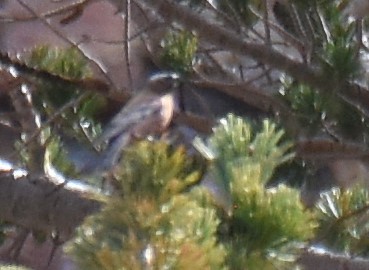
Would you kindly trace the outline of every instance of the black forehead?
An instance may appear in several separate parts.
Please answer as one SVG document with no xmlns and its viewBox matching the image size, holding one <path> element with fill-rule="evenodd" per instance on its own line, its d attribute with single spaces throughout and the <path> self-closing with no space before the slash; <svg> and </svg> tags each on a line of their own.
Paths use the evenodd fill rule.
<svg viewBox="0 0 369 270">
<path fill-rule="evenodd" d="M 159 73 L 151 76 L 149 80 L 149 86 L 153 91 L 158 92 L 164 92 L 170 90 L 175 87 L 179 79 L 179 75 L 176 73 Z"/>
</svg>

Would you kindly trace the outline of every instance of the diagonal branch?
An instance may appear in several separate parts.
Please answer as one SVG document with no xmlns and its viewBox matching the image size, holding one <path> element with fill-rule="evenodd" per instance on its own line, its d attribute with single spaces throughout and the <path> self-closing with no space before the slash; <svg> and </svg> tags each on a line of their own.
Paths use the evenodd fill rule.
<svg viewBox="0 0 369 270">
<path fill-rule="evenodd" d="M 49 22 L 43 17 L 41 16 L 27 4 L 22 0 L 17 0 L 17 2 L 31 14 L 39 19 L 42 24 L 43 24 L 48 28 L 56 35 L 68 44 L 69 44 L 73 47 L 79 50 L 83 56 L 91 62 L 101 73 L 104 77 L 105 80 L 111 85 L 113 85 L 113 82 L 111 80 L 104 71 L 102 67 L 95 61 L 89 57 L 79 48 L 78 44 L 76 44 L 66 37 Z"/>
<path fill-rule="evenodd" d="M 48 71 L 28 66 L 18 60 L 14 60 L 6 54 L 0 51 L 0 64 L 4 66 L 10 68 L 14 68 L 18 72 L 19 72 L 22 78 L 27 78 L 32 81 L 35 78 L 58 84 L 67 87 L 74 87 L 90 91 L 99 93 L 111 99 L 124 102 L 129 99 L 129 94 L 123 91 L 118 90 L 101 80 L 92 78 L 80 79 L 72 79 L 68 78 L 55 74 L 51 73 Z M 0 92 L 11 88 L 9 87 L 1 87 Z"/>
<path fill-rule="evenodd" d="M 134 0 L 148 11 L 155 10 L 166 22 L 176 22 L 181 24 L 185 27 L 198 33 L 200 37 L 216 46 L 238 53 L 242 55 L 247 55 L 255 59 L 276 69 L 284 71 L 294 78 L 321 91 L 331 91 L 333 88 L 339 90 L 342 97 L 364 113 L 366 117 L 369 117 L 369 111 L 368 107 L 369 101 L 369 90 L 358 84 L 346 81 L 336 81 L 320 72 L 318 68 L 313 68 L 303 63 L 294 60 L 262 43 L 247 42 L 235 33 L 211 22 L 193 12 L 189 9 L 182 5 L 166 0 L 144 1 Z"/>
<path fill-rule="evenodd" d="M 293 60 L 265 45 L 260 43 L 252 43 L 244 41 L 239 35 L 212 23 L 183 6 L 166 0 L 159 0 L 155 1 L 145 1 L 148 6 L 144 7 L 149 10 L 149 6 L 153 9 L 165 20 L 169 22 L 178 22 L 187 28 L 197 32 L 201 38 L 202 38 L 216 46 L 227 49 L 231 51 L 250 56 L 256 60 L 269 65 L 274 68 L 288 72 L 292 76 L 300 81 L 307 83 L 318 88 L 322 88 L 323 83 L 327 82 L 328 80 L 320 75 L 317 71 L 310 68 L 306 65 Z M 323 88 L 329 88 L 327 86 Z"/>
<path fill-rule="evenodd" d="M 100 208 L 101 204 L 93 199 L 89 199 L 80 193 L 66 189 L 56 189 L 56 185 L 50 182 L 41 180 L 34 183 L 26 178 L 16 179 L 9 173 L 2 171 L 0 174 L 0 220 L 7 221 L 23 227 L 41 231 L 48 233 L 56 232 L 60 233 L 65 241 L 71 237 L 74 230 L 83 220 L 87 216 L 98 211 Z"/>
</svg>

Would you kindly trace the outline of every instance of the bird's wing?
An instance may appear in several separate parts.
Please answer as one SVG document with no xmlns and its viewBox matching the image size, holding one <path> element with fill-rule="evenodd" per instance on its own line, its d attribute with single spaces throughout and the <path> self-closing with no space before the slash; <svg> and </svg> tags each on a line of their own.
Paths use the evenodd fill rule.
<svg viewBox="0 0 369 270">
<path fill-rule="evenodd" d="M 99 138 L 95 141 L 95 145 L 99 145 L 105 141 L 109 141 L 122 134 L 128 131 L 138 123 L 147 117 L 160 110 L 162 105 L 161 101 L 159 97 L 145 100 L 140 103 L 137 102 L 129 104 L 120 111 L 111 121 L 107 126 L 104 131 Z"/>
<path fill-rule="evenodd" d="M 108 147 L 104 152 L 103 157 L 104 155 L 103 163 L 102 161 L 102 166 L 103 170 L 109 170 L 117 164 L 118 162 L 122 152 L 127 144 L 129 144 L 130 140 L 130 134 L 122 134 L 114 140 Z"/>
</svg>

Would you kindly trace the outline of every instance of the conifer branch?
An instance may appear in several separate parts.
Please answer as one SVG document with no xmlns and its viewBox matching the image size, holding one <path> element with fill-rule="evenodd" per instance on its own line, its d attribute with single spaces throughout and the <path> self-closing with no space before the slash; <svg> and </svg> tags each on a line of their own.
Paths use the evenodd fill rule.
<svg viewBox="0 0 369 270">
<path fill-rule="evenodd" d="M 369 102 L 369 89 L 356 83 L 347 81 L 340 82 L 332 80 L 316 68 L 310 67 L 303 63 L 296 61 L 264 44 L 249 42 L 239 37 L 239 35 L 217 25 L 195 13 L 189 9 L 179 4 L 167 0 L 147 1 L 143 4 L 142 1 L 135 0 L 135 2 L 142 6 L 147 10 L 153 8 L 166 22 L 178 22 L 190 30 L 196 31 L 199 35 L 199 38 L 225 49 L 244 55 L 248 55 L 255 59 L 272 67 L 285 72 L 294 78 L 323 92 L 327 92 L 333 89 L 338 89 L 344 100 L 353 104 L 364 113 L 366 117 L 369 117 L 369 111 L 368 106 Z"/>
<path fill-rule="evenodd" d="M 66 189 L 60 189 L 56 190 L 56 185 L 48 181 L 43 181 L 40 179 L 33 179 L 34 181 L 27 178 L 14 179 L 11 173 L 2 171 L 0 174 L 0 219 L 6 221 L 28 228 L 41 231 L 46 233 L 59 232 L 65 241 L 71 237 L 74 230 L 83 220 L 87 216 L 98 211 L 100 207 L 100 203 L 95 200 L 87 198 L 85 194 L 80 193 Z"/>
</svg>

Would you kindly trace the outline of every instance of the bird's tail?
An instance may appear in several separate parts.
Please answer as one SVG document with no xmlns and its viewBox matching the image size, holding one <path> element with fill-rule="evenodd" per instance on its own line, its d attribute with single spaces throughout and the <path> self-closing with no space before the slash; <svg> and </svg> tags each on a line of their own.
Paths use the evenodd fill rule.
<svg viewBox="0 0 369 270">
<path fill-rule="evenodd" d="M 102 165 L 104 170 L 107 171 L 114 167 L 118 162 L 125 147 L 130 143 L 131 139 L 131 135 L 126 133 L 127 134 L 123 134 L 115 139 L 115 140 L 111 142 L 103 153 L 104 158 L 103 159 L 103 163 Z"/>
<path fill-rule="evenodd" d="M 119 161 L 122 152 L 126 146 L 130 143 L 131 137 L 129 134 L 124 134 L 114 139 L 114 140 L 109 143 L 105 150 L 99 153 L 99 152 L 94 151 L 76 140 L 76 139 L 65 136 L 62 139 L 64 147 L 67 153 L 68 158 L 73 164 L 78 172 L 84 175 L 96 174 L 102 173 L 108 171 L 116 165 Z"/>
</svg>

